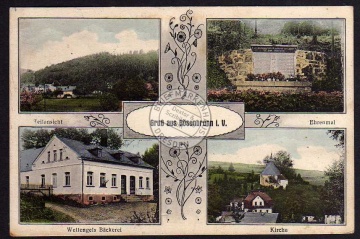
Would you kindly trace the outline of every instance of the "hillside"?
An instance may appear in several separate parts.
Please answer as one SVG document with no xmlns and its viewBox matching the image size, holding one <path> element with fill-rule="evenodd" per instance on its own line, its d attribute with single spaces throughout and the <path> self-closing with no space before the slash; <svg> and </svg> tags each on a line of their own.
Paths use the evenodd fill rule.
<svg viewBox="0 0 360 239">
<path fill-rule="evenodd" d="M 151 83 L 153 87 L 157 89 L 158 75 L 158 53 L 154 51 L 143 54 L 131 54 L 115 55 L 108 53 L 100 53 L 73 59 L 72 60 L 49 66 L 34 72 L 26 70 L 21 72 L 22 74 L 20 80 L 22 84 L 49 84 L 54 83 L 58 85 L 73 85 L 77 87 L 77 91 L 83 94 L 88 94 L 94 91 L 107 91 L 113 87 L 118 81 L 132 81 L 138 79 L 140 79 L 146 83 Z"/>
<path fill-rule="evenodd" d="M 295 169 L 296 173 L 300 173 L 303 179 L 313 185 L 324 185 L 325 181 L 328 179 L 325 175 L 324 177 L 324 172 L 315 170 L 311 170 Z M 243 173 L 251 173 L 253 170 L 255 174 L 260 174 L 263 170 L 265 167 L 265 165 L 253 164 L 233 163 L 234 169 L 235 167 L 236 172 Z M 220 165 L 224 170 L 229 168 L 230 164 L 230 163 L 227 162 L 209 161 L 208 166 L 210 168 L 216 168 Z"/>
</svg>

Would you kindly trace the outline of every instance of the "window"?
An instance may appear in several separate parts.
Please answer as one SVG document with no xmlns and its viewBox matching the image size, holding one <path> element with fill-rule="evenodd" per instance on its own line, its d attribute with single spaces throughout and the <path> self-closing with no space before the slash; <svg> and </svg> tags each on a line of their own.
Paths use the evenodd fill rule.
<svg viewBox="0 0 360 239">
<path fill-rule="evenodd" d="M 70 186 L 70 172 L 65 172 L 65 186 Z"/>
<path fill-rule="evenodd" d="M 55 189 L 57 186 L 57 175 L 58 174 L 54 173 L 52 175 L 52 184 Z"/>
<path fill-rule="evenodd" d="M 100 173 L 100 187 L 106 187 L 106 182 L 107 184 L 106 178 L 106 174 L 104 173 Z"/>
<path fill-rule="evenodd" d="M 29 176 L 26 176 L 26 187 L 29 187 Z"/>
<path fill-rule="evenodd" d="M 117 175 L 116 174 L 112 174 L 112 178 L 111 185 L 112 187 L 116 187 L 117 185 L 117 181 L 116 183 L 117 179 Z"/>
<path fill-rule="evenodd" d="M 146 188 L 149 189 L 150 187 L 150 181 L 149 177 L 146 177 Z"/>
<path fill-rule="evenodd" d="M 262 202 L 260 200 L 259 205 L 262 206 Z"/>
<path fill-rule="evenodd" d="M 93 172 L 87 172 L 87 186 L 93 186 Z"/>
<path fill-rule="evenodd" d="M 254 205 L 257 206 L 257 202 L 255 202 Z"/>
<path fill-rule="evenodd" d="M 106 199 L 106 197 L 102 197 L 102 201 L 105 201 Z"/>
<path fill-rule="evenodd" d="M 61 149 L 59 150 L 60 154 L 59 159 L 61 162 L 63 159 L 63 149 Z"/>
<path fill-rule="evenodd" d="M 113 200 L 116 201 L 117 200 L 117 196 L 113 196 Z"/>
<path fill-rule="evenodd" d="M 98 157 L 102 157 L 102 149 L 98 149 L 97 154 Z"/>
<path fill-rule="evenodd" d="M 48 151 L 48 162 L 50 162 L 50 151 Z"/>
<path fill-rule="evenodd" d="M 45 176 L 43 173 L 41 176 L 41 187 L 45 187 Z"/>
<path fill-rule="evenodd" d="M 89 196 L 88 199 L 89 201 L 93 201 L 93 197 L 91 196 Z"/>
<path fill-rule="evenodd" d="M 143 188 L 143 177 L 139 177 L 139 188 Z"/>
<path fill-rule="evenodd" d="M 121 175 L 121 194 L 126 194 L 126 175 Z"/>
<path fill-rule="evenodd" d="M 57 161 L 57 150 L 55 150 L 53 151 L 54 157 L 54 162 Z"/>
</svg>

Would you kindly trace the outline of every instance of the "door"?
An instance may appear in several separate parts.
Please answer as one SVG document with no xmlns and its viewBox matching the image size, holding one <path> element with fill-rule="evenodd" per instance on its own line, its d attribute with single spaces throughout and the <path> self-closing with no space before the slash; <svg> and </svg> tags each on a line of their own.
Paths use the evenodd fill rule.
<svg viewBox="0 0 360 239">
<path fill-rule="evenodd" d="M 135 176 L 130 176 L 130 194 L 135 194 Z"/>
<path fill-rule="evenodd" d="M 127 194 L 126 189 L 126 175 L 121 175 L 121 194 Z"/>
</svg>

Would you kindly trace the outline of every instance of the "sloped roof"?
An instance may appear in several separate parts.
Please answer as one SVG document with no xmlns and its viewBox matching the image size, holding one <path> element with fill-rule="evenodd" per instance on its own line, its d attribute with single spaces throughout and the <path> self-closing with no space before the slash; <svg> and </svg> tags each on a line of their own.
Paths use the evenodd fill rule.
<svg viewBox="0 0 360 239">
<path fill-rule="evenodd" d="M 250 209 L 262 207 L 272 207 L 273 203 L 273 202 L 270 196 L 264 192 L 262 191 L 251 191 L 244 200 L 244 207 L 248 209 Z M 264 201 L 264 205 L 262 206 L 254 206 L 253 207 L 252 202 L 257 196 L 261 197 Z"/>
<path fill-rule="evenodd" d="M 264 170 L 262 171 L 261 175 L 271 175 L 276 176 L 274 175 L 279 175 L 281 174 L 279 170 L 275 165 L 274 162 L 270 161 L 266 166 Z"/>
<path fill-rule="evenodd" d="M 244 224 L 253 224 L 270 223 L 276 223 L 278 217 L 278 213 L 268 213 L 250 212 L 245 212 L 244 216 L 239 223 Z"/>
<path fill-rule="evenodd" d="M 33 148 L 21 151 L 20 154 L 20 172 L 32 171 L 32 165 L 38 156 L 42 151 L 45 148 L 43 147 L 41 148 Z"/>
<path fill-rule="evenodd" d="M 94 145 L 86 145 L 79 141 L 61 137 L 56 136 L 60 140 L 77 153 L 81 158 L 85 160 L 101 162 L 106 163 L 121 164 L 131 166 L 149 168 L 153 169 L 153 167 L 142 160 L 140 156 L 136 154 L 132 154 L 132 153 L 119 150 L 111 150 L 106 148 L 102 148 L 102 153 L 101 157 L 97 157 L 88 150 L 94 149 Z M 118 159 L 112 156 L 116 153 L 120 153 L 121 157 Z M 138 163 L 133 162 L 130 158 L 138 158 Z M 95 146 L 95 148 L 97 147 L 99 146 Z"/>
</svg>

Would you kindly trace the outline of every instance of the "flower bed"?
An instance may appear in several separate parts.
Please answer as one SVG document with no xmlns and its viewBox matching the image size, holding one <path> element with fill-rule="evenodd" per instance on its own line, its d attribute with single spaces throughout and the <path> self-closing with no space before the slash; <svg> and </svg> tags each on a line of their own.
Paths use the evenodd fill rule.
<svg viewBox="0 0 360 239">
<path fill-rule="evenodd" d="M 208 90 L 208 102 L 244 102 L 246 112 L 344 112 L 343 101 L 343 93 L 339 91 L 331 92 L 326 92 L 322 91 L 318 92 L 294 93 L 268 92 L 264 91 L 252 90 L 251 89 L 244 91 L 229 91 L 225 89 L 221 90 Z"/>
</svg>

